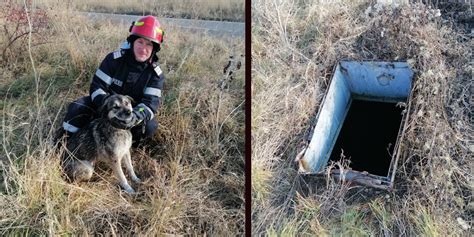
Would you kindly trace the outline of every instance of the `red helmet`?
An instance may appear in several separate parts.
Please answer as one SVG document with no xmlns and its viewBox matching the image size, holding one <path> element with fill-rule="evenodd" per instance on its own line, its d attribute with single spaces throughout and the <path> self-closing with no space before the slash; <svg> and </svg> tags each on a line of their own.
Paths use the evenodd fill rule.
<svg viewBox="0 0 474 237">
<path fill-rule="evenodd" d="M 130 30 L 130 35 L 134 35 L 145 38 L 160 45 L 163 41 L 164 31 L 161 29 L 159 21 L 153 16 L 149 15 L 139 19 L 138 21 L 134 22 L 133 23 Z"/>
</svg>

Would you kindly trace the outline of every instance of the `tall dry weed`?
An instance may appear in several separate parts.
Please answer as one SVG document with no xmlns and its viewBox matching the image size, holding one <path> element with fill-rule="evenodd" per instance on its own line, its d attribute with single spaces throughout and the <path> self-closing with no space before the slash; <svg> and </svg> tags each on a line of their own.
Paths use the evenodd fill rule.
<svg viewBox="0 0 474 237">
<path fill-rule="evenodd" d="M 472 39 L 454 29 L 433 10 L 422 4 L 413 4 L 396 8 L 368 4 L 372 1 L 341 2 L 303 1 L 268 1 L 262 0 L 253 2 L 252 83 L 252 193 L 254 199 L 252 213 L 253 233 L 259 235 L 267 232 L 279 234 L 287 233 L 289 224 L 297 234 L 328 235 L 460 235 L 468 233 L 458 222 L 462 220 L 472 221 L 468 207 L 472 201 L 472 156 L 472 115 L 469 111 L 469 90 L 472 86 L 469 48 L 472 44 Z M 415 72 L 413 91 L 407 110 L 408 118 L 401 145 L 401 158 L 394 192 L 388 193 L 361 187 L 351 187 L 328 178 L 304 177 L 297 175 L 293 159 L 298 153 L 330 79 L 334 66 L 341 59 L 351 60 L 408 61 Z"/>
</svg>

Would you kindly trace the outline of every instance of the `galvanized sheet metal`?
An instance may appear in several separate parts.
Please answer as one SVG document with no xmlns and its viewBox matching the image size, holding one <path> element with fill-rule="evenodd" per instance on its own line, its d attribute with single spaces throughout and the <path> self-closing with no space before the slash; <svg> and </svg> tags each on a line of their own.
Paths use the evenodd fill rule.
<svg viewBox="0 0 474 237">
<path fill-rule="evenodd" d="M 303 155 L 300 154 L 298 159 L 299 167 L 299 172 L 305 174 L 312 174 L 319 173 L 324 170 L 330 157 L 333 148 L 343 124 L 352 100 L 357 99 L 369 100 L 387 102 L 405 102 L 410 95 L 413 73 L 408 64 L 403 62 L 366 62 L 342 61 L 337 66 L 330 84 L 317 115 L 313 136 Z M 377 180 L 369 181 L 372 179 L 377 179 L 375 175 L 367 174 L 363 172 L 352 171 L 343 176 L 359 183 L 364 183 L 369 186 L 386 187 L 390 186 L 390 181 L 393 177 L 381 177 Z M 334 171 L 336 176 L 340 176 L 339 171 Z M 389 176 L 396 175 L 393 171 Z M 392 166 L 396 165 L 393 161 Z"/>
<path fill-rule="evenodd" d="M 351 93 L 354 97 L 378 101 L 395 102 L 405 101 L 410 92 L 411 86 L 411 79 L 413 75 L 413 71 L 409 67 L 407 63 L 399 62 L 341 62 L 336 70 L 341 71 L 344 78 L 349 85 Z"/>
</svg>

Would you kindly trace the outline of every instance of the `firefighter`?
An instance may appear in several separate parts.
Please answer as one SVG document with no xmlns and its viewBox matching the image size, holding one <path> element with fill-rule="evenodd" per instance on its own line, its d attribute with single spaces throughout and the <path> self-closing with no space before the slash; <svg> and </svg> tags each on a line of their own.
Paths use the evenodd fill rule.
<svg viewBox="0 0 474 237">
<path fill-rule="evenodd" d="M 115 94 L 128 95 L 134 99 L 133 109 L 134 122 L 130 124 L 130 126 L 135 146 L 143 139 L 152 137 L 158 126 L 157 121 L 153 119 L 159 107 L 162 96 L 162 91 L 164 80 L 164 76 L 162 71 L 158 64 L 158 58 L 156 54 L 160 49 L 163 42 L 164 31 L 162 29 L 158 20 L 153 16 L 146 16 L 131 24 L 129 31 L 130 33 L 125 42 L 119 50 L 109 53 L 102 62 L 93 77 L 88 96 L 83 97 L 71 103 L 68 107 L 66 115 L 62 125 L 63 131 L 69 136 L 90 123 L 93 119 L 97 117 L 97 110 L 108 96 Z"/>
</svg>

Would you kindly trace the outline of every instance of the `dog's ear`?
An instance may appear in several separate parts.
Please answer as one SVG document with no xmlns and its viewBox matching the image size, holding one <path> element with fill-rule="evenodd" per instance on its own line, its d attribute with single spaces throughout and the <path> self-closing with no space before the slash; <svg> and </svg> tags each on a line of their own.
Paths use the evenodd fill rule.
<svg viewBox="0 0 474 237">
<path fill-rule="evenodd" d="M 106 117 L 108 112 L 108 105 L 110 100 L 112 96 L 108 96 L 103 100 L 102 104 L 98 110 L 100 117 Z"/>
<path fill-rule="evenodd" d="M 132 104 L 135 104 L 135 100 L 130 96 L 126 95 L 124 96 L 129 99 Z"/>
</svg>

